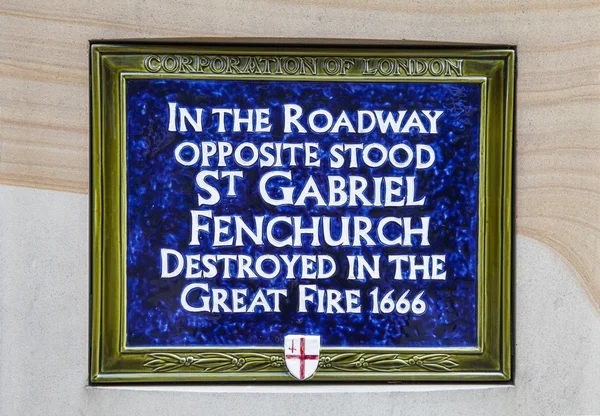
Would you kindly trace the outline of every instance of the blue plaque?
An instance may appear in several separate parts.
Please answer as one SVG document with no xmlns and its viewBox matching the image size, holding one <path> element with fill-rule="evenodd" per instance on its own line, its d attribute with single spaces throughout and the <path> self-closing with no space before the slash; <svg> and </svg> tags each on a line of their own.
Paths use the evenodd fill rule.
<svg viewBox="0 0 600 416">
<path fill-rule="evenodd" d="M 513 52 L 508 50 L 475 51 L 450 49 L 365 51 L 294 49 L 283 55 L 273 48 L 181 47 L 94 45 L 92 50 L 94 233 L 93 239 L 92 382 L 243 380 L 506 380 L 510 378 L 510 222 Z"/>
</svg>

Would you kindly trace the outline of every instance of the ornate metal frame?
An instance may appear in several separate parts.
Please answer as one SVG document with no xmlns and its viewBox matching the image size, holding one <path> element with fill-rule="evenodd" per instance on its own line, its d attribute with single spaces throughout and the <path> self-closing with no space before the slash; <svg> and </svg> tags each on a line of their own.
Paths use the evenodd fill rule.
<svg viewBox="0 0 600 416">
<path fill-rule="evenodd" d="M 311 381 L 415 381 L 505 381 L 511 379 L 512 359 L 511 253 L 512 241 L 512 171 L 515 52 L 510 49 L 355 47 L 248 46 L 217 44 L 180 44 L 176 45 L 99 43 L 91 46 L 91 279 L 90 378 L 92 383 L 136 382 L 267 381 L 294 381 L 285 368 L 283 347 L 230 347 L 130 348 L 125 343 L 126 296 L 126 227 L 125 88 L 125 79 L 139 77 L 293 80 L 394 81 L 465 82 L 482 84 L 482 110 L 480 164 L 480 190 L 478 322 L 478 347 L 459 348 L 322 348 L 318 370 Z M 347 68 L 344 74 L 332 75 L 321 69 L 316 74 L 290 75 L 277 68 L 248 75 L 234 70 L 217 73 L 207 66 L 200 74 L 197 64 L 201 57 L 232 57 L 243 60 L 249 57 L 307 57 L 323 61 L 338 58 L 392 58 L 419 59 L 430 64 L 426 73 L 384 76 L 363 73 L 358 65 Z M 460 72 L 432 75 L 438 70 L 433 62 L 445 59 L 461 60 Z"/>
</svg>

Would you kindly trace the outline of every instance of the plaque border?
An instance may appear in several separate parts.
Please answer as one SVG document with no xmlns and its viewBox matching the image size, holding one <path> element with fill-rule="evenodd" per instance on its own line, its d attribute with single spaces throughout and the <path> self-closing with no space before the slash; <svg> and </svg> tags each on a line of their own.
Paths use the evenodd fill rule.
<svg viewBox="0 0 600 416">
<path fill-rule="evenodd" d="M 510 381 L 512 374 L 513 333 L 512 326 L 513 155 L 513 127 L 515 83 L 515 51 L 509 48 L 478 48 L 382 46 L 249 45 L 204 43 L 167 45 L 147 43 L 129 44 L 105 42 L 91 42 L 90 53 L 91 76 L 90 229 L 91 292 L 90 319 L 90 383 L 243 381 L 295 381 L 284 365 L 283 345 L 278 347 L 127 347 L 125 340 L 126 322 L 126 176 L 125 91 L 127 78 L 162 78 L 368 82 L 410 81 L 417 82 L 467 82 L 482 84 L 479 185 L 477 347 L 452 348 L 380 348 L 322 347 L 317 371 L 310 381 Z M 317 75 L 243 74 L 196 74 L 160 71 L 149 72 L 144 62 L 149 56 L 228 56 L 316 57 L 323 60 L 332 57 L 374 58 L 387 57 L 433 59 L 463 59 L 462 76 L 430 76 L 328 75 L 321 71 Z"/>
</svg>

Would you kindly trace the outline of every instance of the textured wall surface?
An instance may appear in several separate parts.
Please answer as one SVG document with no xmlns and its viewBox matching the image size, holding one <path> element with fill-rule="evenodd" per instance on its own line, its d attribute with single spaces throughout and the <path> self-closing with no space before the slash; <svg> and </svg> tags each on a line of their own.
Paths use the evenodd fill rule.
<svg viewBox="0 0 600 416">
<path fill-rule="evenodd" d="M 600 187 L 600 6 L 598 1 L 418 1 L 412 2 L 335 0 L 323 1 L 260 0 L 238 1 L 161 2 L 157 0 L 83 1 L 0 0 L 0 291 L 0 415 L 26 415 L 198 414 L 295 414 L 301 410 L 317 414 L 600 414 Z M 336 386 L 316 387 L 247 386 L 87 388 L 88 274 L 88 39 L 209 36 L 380 40 L 506 44 L 517 46 L 516 193 L 516 372 L 514 386 Z"/>
</svg>

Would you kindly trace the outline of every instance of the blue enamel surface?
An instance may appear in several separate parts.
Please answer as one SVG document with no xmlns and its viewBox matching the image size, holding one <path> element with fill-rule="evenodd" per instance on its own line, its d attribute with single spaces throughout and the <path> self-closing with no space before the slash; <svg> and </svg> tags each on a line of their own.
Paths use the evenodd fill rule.
<svg viewBox="0 0 600 416">
<path fill-rule="evenodd" d="M 319 334 L 323 346 L 382 346 L 443 347 L 476 345 L 478 184 L 480 112 L 480 88 L 478 84 L 426 83 L 308 82 L 138 79 L 127 81 L 127 344 L 133 346 L 281 346 L 287 333 Z M 257 195 L 255 179 L 273 168 L 246 168 L 245 185 L 236 187 L 239 197 L 224 199 L 213 208 L 215 215 L 241 215 L 248 220 L 252 215 L 355 216 L 361 215 L 376 218 L 388 216 L 431 217 L 430 247 L 311 248 L 306 238 L 304 247 L 293 250 L 299 254 L 328 254 L 339 260 L 339 275 L 318 283 L 320 287 L 357 288 L 363 292 L 363 313 L 347 315 L 297 314 L 295 293 L 298 284 L 312 284 L 316 281 L 256 280 L 211 280 L 211 286 L 255 289 L 261 287 L 288 288 L 290 295 L 280 314 L 222 314 L 190 313 L 182 309 L 179 298 L 184 287 L 199 280 L 160 278 L 160 248 L 173 248 L 185 254 L 291 254 L 291 248 L 245 246 L 238 248 L 189 247 L 190 210 L 198 209 L 195 180 L 199 167 L 184 167 L 175 162 L 174 147 L 184 140 L 241 141 L 318 141 L 322 149 L 327 149 L 335 142 L 358 143 L 381 143 L 389 147 L 396 143 L 431 144 L 436 152 L 436 163 L 429 170 L 395 169 L 387 164 L 376 170 L 362 165 L 357 169 L 327 169 L 327 162 L 320 168 L 294 167 L 294 178 L 303 181 L 310 173 L 323 186 L 328 174 L 374 176 L 417 175 L 420 195 L 428 196 L 425 207 L 381 208 L 361 207 L 348 209 L 315 207 L 312 199 L 304 210 L 292 207 L 268 208 Z M 424 315 L 372 315 L 368 293 L 374 286 L 372 282 L 356 283 L 345 280 L 344 257 L 353 254 L 386 256 L 392 254 L 446 254 L 447 279 L 443 281 L 393 281 L 393 267 L 382 268 L 382 278 L 377 283 L 381 294 L 394 287 L 400 293 L 409 288 L 413 295 L 424 289 L 428 310 Z M 444 113 L 438 124 L 439 135 L 418 134 L 415 128 L 409 134 L 382 134 L 377 130 L 368 134 L 349 134 L 343 128 L 340 134 L 303 135 L 282 133 L 282 104 L 297 103 L 308 112 L 322 107 L 337 116 L 343 109 L 354 119 L 356 110 L 422 110 L 443 109 Z M 217 133 L 213 126 L 200 133 L 168 133 L 168 101 L 189 107 L 204 107 L 209 114 L 212 107 L 271 108 L 272 133 Z"/>
</svg>

